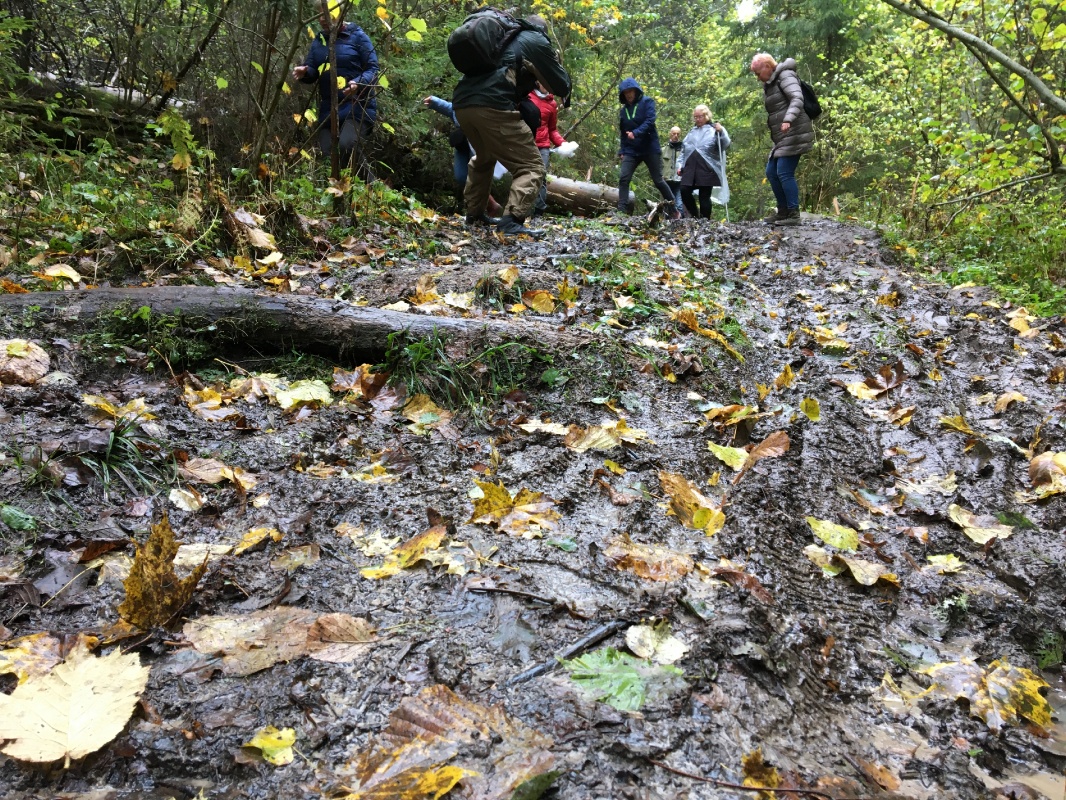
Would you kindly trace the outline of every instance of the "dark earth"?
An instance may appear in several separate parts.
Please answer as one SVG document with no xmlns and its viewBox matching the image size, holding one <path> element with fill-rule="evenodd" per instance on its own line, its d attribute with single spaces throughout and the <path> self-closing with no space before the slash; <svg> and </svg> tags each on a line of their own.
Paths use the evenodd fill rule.
<svg viewBox="0 0 1066 800">
<path fill-rule="evenodd" d="M 182 392 L 252 372 L 304 378 L 326 362 L 353 370 L 352 353 L 255 352 L 255 342 L 229 342 L 181 373 L 135 342 L 100 345 L 107 322 L 76 326 L 48 313 L 48 295 L 32 298 L 41 311 L 0 310 L 0 338 L 33 340 L 50 354 L 52 375 L 34 385 L 0 387 L 0 502 L 33 517 L 33 530 L 0 525 L 0 651 L 32 633 L 97 635 L 96 654 L 136 653 L 151 675 L 130 722 L 114 740 L 70 765 L 25 763 L 0 755 L 0 795 L 6 798 L 314 798 L 354 792 L 354 761 L 378 739 L 400 704 L 439 684 L 534 731 L 557 777 L 542 796 L 575 800 L 769 797 L 750 788 L 771 774 L 793 797 L 1066 798 L 1066 684 L 1062 680 L 1065 503 L 1061 494 L 1031 502 L 1030 459 L 1066 449 L 1063 320 L 1031 318 L 979 287 L 949 287 L 916 270 L 868 229 L 814 216 L 795 229 L 687 221 L 648 230 L 639 217 L 607 223 L 552 220 L 544 241 L 504 242 L 446 219 L 423 222 L 403 245 L 383 230 L 333 248 L 321 263 L 272 266 L 291 289 L 378 307 L 414 299 L 431 273 L 438 294 L 476 292 L 469 312 L 438 302 L 435 313 L 468 319 L 474 333 L 443 348 L 484 390 L 449 394 L 431 364 L 391 354 L 395 380 L 376 397 L 286 412 L 277 405 L 236 400 L 241 419 L 208 422 L 191 411 Z M 300 655 L 246 675 L 227 673 L 218 655 L 191 647 L 189 624 L 211 616 L 286 613 L 292 608 L 364 618 L 377 633 L 347 662 L 331 663 Z M 215 554 L 179 617 L 151 631 L 117 631 L 128 561 L 164 513 L 181 543 L 233 545 L 252 527 L 271 527 L 284 534 L 239 554 Z M 683 673 L 636 711 L 620 710 L 589 695 L 556 660 L 625 646 L 628 627 L 664 622 L 689 649 L 674 665 Z M 912 697 L 936 682 L 923 669 L 968 659 L 985 669 L 998 659 L 1042 676 L 1053 717 L 1044 728 L 1023 714 L 994 730 L 968 701 L 941 692 Z M 442 524 L 470 570 L 460 575 L 422 561 L 380 580 L 359 573 L 384 559 L 364 554 L 347 530 L 406 540 Z M 546 494 L 559 515 L 555 528 L 531 539 L 473 521 L 475 479 Z M 831 578 L 804 553 L 817 539 L 808 516 L 859 531 L 857 557 L 897 576 L 866 587 L 846 571 Z M 142 397 L 156 419 L 121 428 L 140 448 L 101 471 L 102 449 L 117 424 L 96 419 L 82 395 L 102 395 L 117 406 Z M 726 514 L 723 528 L 710 536 L 669 516 L 663 473 L 680 473 Z M 620 420 L 648 437 L 606 450 L 574 451 L 556 434 L 517 427 L 535 421 L 591 426 Z M 626 570 L 616 554 L 624 538 L 688 555 L 690 572 L 652 581 Z M 477 340 L 479 318 L 510 319 L 522 293 L 539 288 L 555 295 L 554 312 L 525 311 L 517 346 L 500 350 Z M 402 411 L 402 379 L 414 377 L 456 416 L 419 434 Z M 776 431 L 788 433 L 788 451 L 756 462 L 740 479 L 707 446 L 757 444 Z M 241 747 L 266 725 L 296 730 L 296 757 L 286 767 L 267 764 Z M 255 475 L 256 485 L 190 483 L 174 463 L 208 457 Z M 502 738 L 470 735 L 450 763 L 487 775 L 506 770 L 493 754 Z M 977 544 L 948 515 L 953 504 L 1013 531 Z M 703 329 L 716 329 L 744 361 L 668 313 L 688 302 Z M 203 496 L 200 510 L 184 510 L 168 498 L 172 489 L 192 486 Z M 503 797 L 461 780 L 446 797 Z M 733 404 L 758 409 L 733 425 L 715 410 Z M 868 377 L 878 396 L 861 400 L 845 388 Z M 285 568 L 278 556 L 301 546 L 309 562 Z M 385 481 L 352 479 L 375 462 L 384 467 Z M 957 555 L 957 571 L 939 570 L 929 555 Z M 352 797 L 430 797 L 433 793 L 363 793 Z M 512 287 L 494 276 L 511 265 L 520 275 Z M 181 283 L 186 276 L 151 275 L 149 284 Z M 753 771 L 755 750 L 774 771 Z M 6 673 L 0 691 L 13 692 L 17 678 Z"/>
</svg>

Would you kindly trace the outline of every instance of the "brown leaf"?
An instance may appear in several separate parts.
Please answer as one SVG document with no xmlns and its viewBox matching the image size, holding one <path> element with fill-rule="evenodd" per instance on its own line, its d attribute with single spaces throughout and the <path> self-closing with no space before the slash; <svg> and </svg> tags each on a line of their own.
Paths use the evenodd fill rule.
<svg viewBox="0 0 1066 800">
<path fill-rule="evenodd" d="M 280 661 L 291 661 L 307 653 L 310 628 L 319 615 L 311 610 L 282 606 L 276 608 L 233 616 L 220 615 L 197 618 L 186 623 L 183 628 L 184 635 L 202 655 L 221 656 L 221 668 L 225 674 L 237 676 L 249 675 L 267 668 Z"/>
<path fill-rule="evenodd" d="M 691 572 L 695 566 L 692 558 L 686 554 L 656 545 L 645 545 L 631 541 L 627 534 L 610 543 L 603 553 L 606 558 L 616 569 L 630 572 L 644 579 L 663 582 L 675 581 Z"/>
<path fill-rule="evenodd" d="M 894 365 L 883 365 L 876 374 L 868 374 L 865 379 L 866 385 L 881 394 L 899 386 L 906 378 L 905 367 L 901 361 L 897 361 Z"/>
<path fill-rule="evenodd" d="M 463 796 L 480 800 L 511 800 L 522 785 L 534 779 L 549 780 L 556 766 L 556 757 L 551 751 L 553 740 L 507 715 L 499 706 L 486 707 L 461 698 L 445 686 L 435 685 L 422 690 L 417 696 L 403 699 L 391 716 L 389 725 L 365 752 L 358 755 L 349 767 L 353 774 L 352 791 L 344 800 L 420 800 L 426 797 L 442 797 L 461 778 L 463 785 Z"/>
<path fill-rule="evenodd" d="M 129 578 L 125 581 L 126 598 L 118 608 L 119 615 L 128 622 L 146 630 L 159 626 L 165 626 L 172 622 L 188 603 L 207 566 L 206 561 L 198 567 L 186 578 L 180 579 L 174 571 L 174 559 L 178 551 L 178 543 L 165 514 L 159 523 L 152 526 L 151 534 L 145 545 L 138 545 Z"/>
<path fill-rule="evenodd" d="M 321 615 L 310 627 L 307 634 L 307 653 L 315 660 L 332 663 L 348 663 L 363 655 L 370 649 L 368 645 L 376 640 L 376 631 L 366 620 L 341 613 L 334 613 Z"/>
<path fill-rule="evenodd" d="M 748 453 L 747 459 L 742 468 L 732 482 L 735 486 L 742 477 L 749 470 L 759 461 L 766 458 L 774 458 L 779 457 L 788 451 L 790 447 L 790 439 L 785 431 L 779 430 L 771 433 L 761 442 L 753 447 Z"/>
<path fill-rule="evenodd" d="M 742 570 L 729 567 L 719 567 L 711 570 L 712 574 L 723 579 L 733 585 L 745 589 L 760 601 L 769 605 L 775 604 L 773 597 L 767 589 L 752 575 Z"/>
</svg>

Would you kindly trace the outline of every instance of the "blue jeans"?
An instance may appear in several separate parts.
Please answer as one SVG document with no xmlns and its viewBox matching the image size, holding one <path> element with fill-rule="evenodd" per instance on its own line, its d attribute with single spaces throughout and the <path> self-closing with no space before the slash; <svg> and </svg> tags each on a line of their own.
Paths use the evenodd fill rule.
<svg viewBox="0 0 1066 800">
<path fill-rule="evenodd" d="M 650 177 L 663 198 L 671 203 L 675 202 L 674 195 L 662 175 L 661 152 L 657 151 L 652 153 L 638 156 L 632 155 L 624 155 L 621 162 L 618 193 L 619 191 L 618 207 L 619 211 L 628 211 L 629 203 L 629 186 L 637 166 L 641 163 L 647 164 Z"/>
<path fill-rule="evenodd" d="M 798 210 L 800 205 L 798 184 L 795 177 L 795 173 L 800 159 L 799 155 L 794 156 L 772 157 L 767 162 L 765 174 L 774 194 L 778 209 L 782 211 L 794 209 Z"/>
<path fill-rule="evenodd" d="M 534 207 L 535 212 L 540 213 L 544 213 L 547 207 L 546 198 L 547 197 L 546 180 L 550 157 L 550 148 L 539 148 L 542 161 L 545 168 L 545 179 L 540 188 Z"/>
</svg>

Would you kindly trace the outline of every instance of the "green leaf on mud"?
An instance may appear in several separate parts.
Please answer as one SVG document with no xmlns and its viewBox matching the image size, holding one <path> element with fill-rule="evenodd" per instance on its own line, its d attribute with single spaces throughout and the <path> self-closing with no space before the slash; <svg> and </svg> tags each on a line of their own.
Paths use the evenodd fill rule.
<svg viewBox="0 0 1066 800">
<path fill-rule="evenodd" d="M 858 533 L 854 529 L 824 520 L 809 516 L 805 519 L 816 536 L 826 543 L 840 550 L 855 552 L 858 547 Z"/>
<path fill-rule="evenodd" d="M 31 531 L 37 529 L 37 522 L 34 517 L 15 506 L 5 504 L 0 506 L 0 520 L 10 528 L 17 531 Z"/>
<path fill-rule="evenodd" d="M 743 449 L 719 445 L 712 442 L 708 442 L 708 449 L 719 459 L 734 470 L 738 470 L 743 467 L 748 458 L 748 453 Z"/>
<path fill-rule="evenodd" d="M 589 696 L 622 711 L 638 711 L 647 701 L 654 701 L 684 688 L 685 684 L 682 671 L 669 665 L 655 665 L 608 647 L 562 663 L 563 667 L 570 673 L 570 678 Z"/>
</svg>

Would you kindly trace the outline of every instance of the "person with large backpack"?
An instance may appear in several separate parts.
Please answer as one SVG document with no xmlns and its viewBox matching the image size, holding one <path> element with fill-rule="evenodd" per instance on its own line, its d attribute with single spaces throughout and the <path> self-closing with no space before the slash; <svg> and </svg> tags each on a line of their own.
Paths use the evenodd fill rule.
<svg viewBox="0 0 1066 800">
<path fill-rule="evenodd" d="M 820 111 L 815 100 L 813 106 L 806 105 L 803 85 L 796 72 L 796 60 L 787 58 L 779 64 L 767 53 L 757 53 L 751 63 L 750 70 L 763 84 L 764 104 L 768 117 L 768 126 L 773 144 L 768 158 L 765 173 L 774 194 L 777 205 L 776 213 L 764 219 L 768 224 L 793 226 L 800 224 L 800 210 L 799 189 L 795 174 L 801 155 L 812 150 L 815 136 L 811 114 L 817 115 Z"/>
<path fill-rule="evenodd" d="M 318 109 L 319 147 L 327 155 L 331 148 L 330 110 L 333 103 L 337 104 L 339 131 L 338 145 L 342 164 L 357 167 L 367 181 L 374 177 L 361 153 L 365 141 L 372 131 L 377 115 L 376 94 L 379 66 L 373 42 L 359 25 L 332 19 L 324 3 L 320 15 L 320 32 L 315 36 L 303 65 L 293 68 L 293 77 L 303 83 L 318 83 L 320 98 Z M 331 28 L 335 28 L 336 67 L 340 80 L 329 74 Z"/>
<path fill-rule="evenodd" d="M 453 94 L 453 110 L 475 153 L 470 162 L 465 192 L 466 220 L 469 225 L 494 225 L 504 235 L 539 235 L 524 225 L 530 215 L 546 173 L 532 132 L 518 109 L 538 82 L 554 94 L 568 99 L 571 91 L 571 81 L 546 33 L 546 24 L 538 17 L 520 20 L 495 9 L 487 8 L 470 15 L 449 37 L 448 48 L 451 61 L 463 75 Z M 486 207 L 495 165 L 498 160 L 512 175 L 512 182 L 502 218 L 495 220 L 487 215 Z"/>
</svg>

